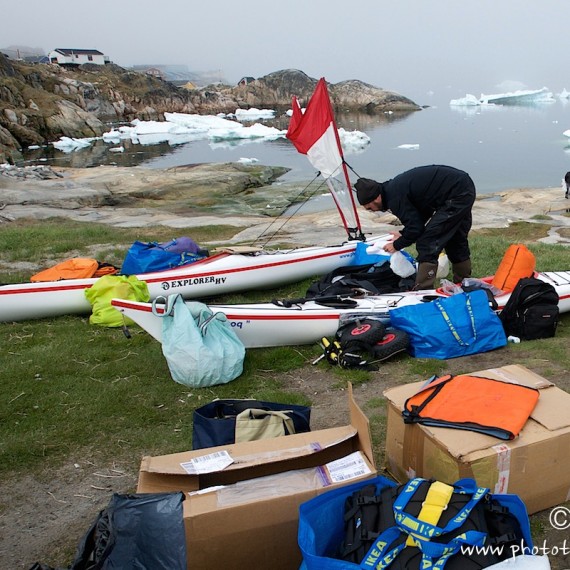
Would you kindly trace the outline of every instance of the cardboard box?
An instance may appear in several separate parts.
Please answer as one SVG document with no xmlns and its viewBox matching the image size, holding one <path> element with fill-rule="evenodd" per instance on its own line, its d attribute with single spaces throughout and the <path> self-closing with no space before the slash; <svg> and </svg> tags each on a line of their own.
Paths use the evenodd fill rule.
<svg viewBox="0 0 570 570">
<path fill-rule="evenodd" d="M 386 446 L 386 468 L 400 483 L 414 477 L 434 478 L 450 484 L 464 477 L 474 478 L 480 486 L 488 487 L 494 493 L 510 493 L 519 495 L 525 503 L 529 514 L 566 502 L 570 497 L 570 394 L 558 388 L 546 379 L 519 365 L 509 365 L 501 368 L 479 371 L 472 374 L 538 388 L 540 392 L 538 403 L 517 439 L 506 441 L 474 432 L 447 428 L 428 427 L 417 424 L 404 424 L 402 412 L 406 399 L 418 391 L 423 382 L 405 385 L 386 390 L 384 394 L 388 401 L 388 412 Z"/>
<path fill-rule="evenodd" d="M 187 546 L 188 569 L 234 569 L 254 568 L 289 569 L 298 567 L 302 559 L 297 543 L 298 509 L 300 504 L 325 491 L 376 475 L 368 420 L 355 402 L 349 384 L 348 395 L 351 425 L 276 438 L 154 457 L 144 457 L 141 463 L 137 493 L 183 491 L 187 497 L 183 504 Z M 337 482 L 330 482 L 329 471 L 322 467 L 331 462 L 356 454 L 361 456 L 368 472 Z M 226 450 L 234 461 L 227 467 L 203 474 L 189 474 L 182 465 L 211 454 L 223 455 Z"/>
</svg>

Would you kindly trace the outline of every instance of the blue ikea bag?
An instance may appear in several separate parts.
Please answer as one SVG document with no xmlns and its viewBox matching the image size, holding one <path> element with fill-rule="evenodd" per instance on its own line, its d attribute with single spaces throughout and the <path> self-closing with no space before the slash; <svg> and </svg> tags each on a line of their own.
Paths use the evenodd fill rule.
<svg viewBox="0 0 570 570">
<path fill-rule="evenodd" d="M 394 482 L 382 476 L 373 479 L 365 480 L 326 492 L 300 505 L 299 510 L 298 543 L 303 559 L 300 570 L 360 570 L 366 566 L 357 564 L 333 557 L 334 556 L 345 537 L 344 521 L 345 517 L 345 502 L 348 497 L 363 487 L 369 485 L 375 485 L 377 495 L 385 488 L 398 486 Z M 502 507 L 506 507 L 519 523 L 526 548 L 532 552 L 533 545 L 528 514 L 526 508 L 522 500 L 516 495 L 500 494 L 493 494 L 492 498 L 497 500 Z M 466 489 L 478 489 L 474 479 L 462 479 L 453 485 Z"/>
<path fill-rule="evenodd" d="M 447 297 L 440 297 L 430 302 L 404 306 L 390 310 L 389 314 L 392 327 L 406 332 L 410 340 L 409 351 L 412 356 L 420 358 L 446 359 L 486 352 L 507 345 L 507 340 L 503 326 L 498 316 L 489 305 L 489 299 L 485 290 L 476 290 Z"/>
<path fill-rule="evenodd" d="M 382 476 L 362 481 L 326 492 L 300 505 L 299 510 L 298 542 L 303 558 L 302 570 L 358 570 L 359 566 L 343 560 L 333 558 L 334 554 L 344 539 L 344 525 L 345 501 L 353 493 L 365 485 L 375 484 L 377 494 L 384 488 L 398 486 L 394 482 Z"/>
<path fill-rule="evenodd" d="M 185 237 L 181 237 L 170 241 L 161 243 L 155 242 L 146 242 L 136 241 L 132 244 L 127 253 L 121 267 L 121 274 L 126 275 L 140 274 L 171 269 L 182 265 L 186 265 L 208 256 L 207 250 L 201 249 L 192 239 Z"/>
<path fill-rule="evenodd" d="M 152 306 L 154 314 L 163 318 L 162 335 L 162 352 L 166 359 L 173 380 L 190 387 L 205 387 L 230 382 L 242 374 L 246 348 L 231 328 L 224 313 L 215 313 L 205 304 L 194 301 L 186 303 L 180 294 L 168 296 L 164 313 L 159 313 L 156 309 L 156 299 Z"/>
</svg>

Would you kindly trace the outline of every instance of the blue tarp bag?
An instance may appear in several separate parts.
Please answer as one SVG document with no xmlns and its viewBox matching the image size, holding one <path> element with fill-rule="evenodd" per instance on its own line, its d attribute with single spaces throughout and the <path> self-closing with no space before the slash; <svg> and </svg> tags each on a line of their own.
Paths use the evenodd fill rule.
<svg viewBox="0 0 570 570">
<path fill-rule="evenodd" d="M 215 313 L 203 303 L 193 301 L 185 303 L 181 295 L 169 295 L 163 314 L 157 311 L 155 299 L 152 306 L 154 314 L 163 318 L 162 335 L 162 352 L 166 359 L 172 377 L 176 382 L 192 387 L 205 387 L 229 382 L 242 374 L 245 355 L 245 347 L 230 326 L 225 315 L 219 312 Z"/>
<path fill-rule="evenodd" d="M 191 263 L 208 256 L 208 251 L 200 248 L 191 238 L 181 237 L 170 241 L 161 243 L 155 242 L 144 242 L 136 241 L 132 244 L 127 253 L 121 267 L 121 274 L 126 275 L 142 274 L 170 269 Z"/>
<path fill-rule="evenodd" d="M 390 323 L 394 328 L 405 331 L 409 335 L 410 341 L 409 351 L 412 356 L 420 358 L 446 359 L 486 352 L 506 345 L 507 341 L 503 326 L 498 316 L 489 305 L 489 299 L 485 290 L 476 290 L 471 292 L 458 294 L 448 297 L 440 297 L 430 302 L 404 306 L 390 310 Z"/>
<path fill-rule="evenodd" d="M 462 479 L 453 484 L 453 495 L 448 494 L 446 500 L 441 488 L 449 486 L 419 478 L 413 479 L 395 490 L 397 484 L 382 476 L 329 491 L 301 504 L 299 510 L 298 544 L 303 558 L 301 570 L 356 570 L 370 568 L 390 568 L 393 561 L 401 555 L 400 564 L 396 564 L 397 568 L 420 568 L 430 568 L 439 570 L 445 567 L 461 568 L 467 558 L 460 557 L 454 560 L 455 555 L 470 556 L 469 547 L 504 544 L 504 552 L 491 553 L 491 558 L 510 558 L 512 554 L 521 554 L 532 549 L 530 525 L 525 505 L 517 495 L 490 494 L 488 489 L 478 487 L 473 479 Z M 341 552 L 352 554 L 353 542 L 346 544 L 348 520 L 356 526 L 349 535 L 365 545 L 357 563 L 338 557 Z M 426 501 L 431 510 L 439 505 L 440 513 L 437 522 L 429 523 L 421 514 Z M 380 518 L 368 518 L 356 505 L 370 505 Z M 369 486 L 373 489 L 357 495 L 366 498 L 365 502 L 354 502 L 353 494 Z M 424 493 L 434 484 L 438 486 L 433 495 Z M 423 485 L 423 494 L 418 500 L 414 496 Z M 411 544 L 408 537 L 412 532 L 416 541 Z M 421 512 L 417 515 L 410 514 L 416 509 Z M 507 531 L 514 531 L 506 536 L 502 533 Z M 449 506 L 450 514 L 444 515 Z M 509 550 L 513 546 L 518 552 Z M 387 511 L 394 514 L 388 517 Z M 413 550 L 405 551 L 408 546 Z M 390 503 L 381 502 L 390 499 Z"/>
</svg>

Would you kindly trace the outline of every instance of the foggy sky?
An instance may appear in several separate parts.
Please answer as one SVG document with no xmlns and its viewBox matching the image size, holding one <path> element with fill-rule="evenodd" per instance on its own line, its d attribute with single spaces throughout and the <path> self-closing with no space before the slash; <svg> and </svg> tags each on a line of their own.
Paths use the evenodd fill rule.
<svg viewBox="0 0 570 570">
<path fill-rule="evenodd" d="M 46 52 L 55 48 L 97 49 L 125 68 L 137 64 L 186 64 L 191 72 L 219 70 L 220 76 L 233 83 L 244 75 L 259 77 L 280 69 L 297 68 L 315 78 L 324 77 L 330 82 L 357 79 L 406 95 L 420 104 L 431 104 L 432 100 L 447 101 L 470 93 L 476 96 L 516 89 L 539 89 L 544 86 L 556 93 L 570 86 L 570 0 L 478 0 L 474 2 L 459 0 L 289 0 L 281 2 L 270 0 L 108 0 L 64 2 L 60 0 L 0 1 L 1 26 L 0 48 L 17 45 L 43 48 Z"/>
</svg>

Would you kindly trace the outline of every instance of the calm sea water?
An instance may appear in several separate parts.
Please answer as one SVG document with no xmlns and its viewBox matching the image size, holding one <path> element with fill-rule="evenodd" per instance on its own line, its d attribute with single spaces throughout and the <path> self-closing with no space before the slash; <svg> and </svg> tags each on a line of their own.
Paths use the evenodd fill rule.
<svg viewBox="0 0 570 570">
<path fill-rule="evenodd" d="M 412 167 L 427 164 L 446 164 L 460 168 L 470 173 L 480 194 L 521 187 L 559 187 L 564 173 L 570 169 L 570 139 L 561 133 L 570 128 L 570 103 L 561 99 L 554 102 L 522 106 L 480 107 L 451 107 L 446 104 L 405 115 L 387 114 L 372 116 L 357 114 L 337 114 L 338 125 L 346 129 L 364 131 L 372 140 L 364 152 L 346 154 L 345 159 L 358 175 L 382 181 Z M 88 167 L 103 164 L 126 166 L 142 165 L 151 168 L 165 168 L 193 163 L 237 161 L 241 158 L 257 159 L 262 164 L 284 166 L 292 169 L 282 180 L 310 180 L 315 173 L 305 156 L 298 154 L 286 138 L 274 141 L 233 144 L 223 142 L 214 144 L 206 140 L 171 146 L 166 143 L 148 146 L 125 143 L 125 153 L 109 153 L 110 146 L 99 141 L 90 148 L 65 154 L 50 147 L 26 153 L 27 163 L 48 164 L 59 166 Z M 288 119 L 260 122 L 286 129 Z M 397 148 L 407 144 L 420 146 L 414 150 Z"/>
</svg>

